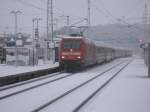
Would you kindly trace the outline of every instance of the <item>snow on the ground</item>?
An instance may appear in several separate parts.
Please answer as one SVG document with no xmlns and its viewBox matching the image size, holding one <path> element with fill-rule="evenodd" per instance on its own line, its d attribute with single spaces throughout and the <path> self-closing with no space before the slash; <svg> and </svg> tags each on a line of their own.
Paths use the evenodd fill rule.
<svg viewBox="0 0 150 112">
<path fill-rule="evenodd" d="M 135 59 L 116 79 L 111 82 L 111 84 L 101 92 L 82 109 L 81 112 L 150 112 L 150 79 L 147 78 L 147 69 L 142 59 Z"/>
<path fill-rule="evenodd" d="M 56 63 L 50 62 L 50 61 L 45 63 L 44 65 L 44 63 L 40 61 L 38 65 L 32 66 L 18 66 L 12 65 L 0 64 L 0 77 L 2 77 L 10 75 L 14 75 L 20 73 L 28 72 L 38 70 L 44 69 L 51 68 L 59 66 L 58 62 Z"/>
<path fill-rule="evenodd" d="M 0 109 L 4 112 L 30 112 L 34 109 L 41 105 L 42 104 L 47 102 L 57 97 L 67 91 L 84 82 L 98 73 L 102 72 L 106 69 L 110 68 L 111 67 L 115 64 L 120 63 L 121 60 L 115 60 L 115 61 L 97 67 L 86 71 L 82 73 L 75 73 L 77 74 L 67 78 L 65 78 L 61 80 L 53 82 L 31 90 L 29 91 L 24 92 L 20 94 L 7 98 L 0 101 Z M 22 87 L 18 87 L 15 89 L 27 88 L 24 86 L 20 86 Z M 64 73 L 60 75 L 64 75 L 68 73 Z M 40 83 L 38 82 L 33 82 L 36 83 Z M 30 86 L 32 85 L 28 85 L 26 86 Z M 3 94 L 3 93 L 4 92 L 0 93 Z M 63 111 L 64 110 L 60 111 L 63 112 Z M 10 91 L 11 93 L 11 90 Z"/>
<path fill-rule="evenodd" d="M 121 64 L 123 65 L 117 67 L 102 75 L 96 79 L 90 82 L 82 87 L 78 89 L 72 93 L 61 99 L 56 103 L 53 104 L 42 110 L 40 111 L 43 112 L 73 112 L 74 109 L 80 104 L 89 96 L 101 86 L 108 80 L 116 73 L 117 73 L 117 71 L 121 69 L 126 63 Z M 97 71 L 97 75 L 99 72 L 101 71 Z M 88 71 L 87 75 L 90 75 Z M 70 103 L 67 102 L 72 102 Z M 95 70 L 96 72 L 96 69 Z M 93 75 L 94 77 L 94 74 Z"/>
<path fill-rule="evenodd" d="M 150 96 L 149 98 L 150 92 L 150 79 L 147 78 L 147 69 L 142 59 L 136 59 L 128 65 L 126 69 L 121 72 L 109 85 L 100 92 L 85 106 L 81 109 L 81 112 L 150 112 Z M 2 100 L 0 105 L 1 105 L 0 109 L 4 111 L 5 109 L 7 110 L 11 110 L 12 112 L 29 111 L 33 109 L 33 107 L 37 107 L 37 105 L 40 105 L 46 102 L 67 90 L 71 88 L 80 82 L 81 82 L 90 76 L 87 75 L 92 75 L 93 72 L 93 76 L 96 72 L 99 72 L 105 68 L 107 67 L 103 66 L 99 67 L 101 68 L 98 67 L 85 73 L 81 73 L 65 79 L 44 86 L 39 88 L 34 89 L 30 91 L 25 92 L 16 96 L 11 97 L 7 99 Z M 72 102 L 71 101 L 67 103 L 70 104 L 74 102 Z M 64 112 L 62 107 L 61 112 Z M 85 93 L 83 94 L 86 94 L 86 90 Z M 80 77 L 77 76 L 80 75 Z"/>
</svg>

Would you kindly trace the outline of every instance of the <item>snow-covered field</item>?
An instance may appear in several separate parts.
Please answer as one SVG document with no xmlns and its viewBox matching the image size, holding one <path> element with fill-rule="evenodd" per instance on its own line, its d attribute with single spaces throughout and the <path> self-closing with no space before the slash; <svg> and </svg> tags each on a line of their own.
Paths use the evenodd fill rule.
<svg viewBox="0 0 150 112">
<path fill-rule="evenodd" d="M 43 62 L 39 62 L 39 64 L 35 66 L 17 66 L 13 65 L 15 66 L 11 65 L 0 64 L 0 77 L 2 77 L 10 75 L 15 75 L 15 74 L 27 72 L 32 71 L 44 69 L 51 68 L 59 66 L 59 64 L 57 63 L 54 64 L 53 62 L 47 62 L 45 65 Z"/>
</svg>

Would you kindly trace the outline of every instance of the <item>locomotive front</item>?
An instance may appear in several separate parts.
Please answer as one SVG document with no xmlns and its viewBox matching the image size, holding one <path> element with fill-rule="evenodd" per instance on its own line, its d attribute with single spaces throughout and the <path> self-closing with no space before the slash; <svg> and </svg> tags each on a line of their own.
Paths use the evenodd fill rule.
<svg viewBox="0 0 150 112">
<path fill-rule="evenodd" d="M 83 46 L 84 48 L 83 43 L 84 43 L 82 38 L 63 38 L 60 44 L 60 48 L 59 52 L 60 50 L 59 54 L 60 52 L 59 57 L 60 67 L 68 71 L 72 71 L 74 68 L 74 70 L 81 67 L 82 65 L 82 61 L 84 57 L 83 52 L 84 52 L 83 48 L 84 50 Z"/>
</svg>

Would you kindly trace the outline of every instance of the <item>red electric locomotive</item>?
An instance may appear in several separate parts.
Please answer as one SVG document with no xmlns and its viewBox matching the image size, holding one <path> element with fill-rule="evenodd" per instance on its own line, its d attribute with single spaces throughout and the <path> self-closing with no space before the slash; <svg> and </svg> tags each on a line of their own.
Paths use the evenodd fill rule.
<svg viewBox="0 0 150 112">
<path fill-rule="evenodd" d="M 82 69 L 83 68 L 86 66 L 91 65 L 95 63 L 96 63 L 96 49 L 95 44 L 91 41 L 83 37 L 73 37 L 69 36 L 67 37 L 63 37 L 60 44 L 59 53 L 59 57 L 60 67 L 68 71 L 70 71 L 80 68 Z"/>
<path fill-rule="evenodd" d="M 90 40 L 86 38 L 80 36 L 76 37 L 72 36 L 68 36 L 63 37 L 60 43 L 59 50 L 59 60 L 60 68 L 64 69 L 67 71 L 71 71 L 81 68 L 79 69 L 83 69 L 84 67 L 98 63 L 107 62 L 114 59 L 114 58 L 118 58 L 122 57 L 131 56 L 132 54 L 133 53 L 129 50 L 118 48 L 98 42 L 99 43 L 94 43 Z"/>
</svg>

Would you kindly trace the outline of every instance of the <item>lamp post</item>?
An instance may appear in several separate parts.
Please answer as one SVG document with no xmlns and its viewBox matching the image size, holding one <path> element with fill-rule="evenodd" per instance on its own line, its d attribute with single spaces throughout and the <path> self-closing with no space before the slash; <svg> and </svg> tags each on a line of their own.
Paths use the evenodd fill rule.
<svg viewBox="0 0 150 112">
<path fill-rule="evenodd" d="M 12 11 L 9 13 L 14 14 L 15 20 L 14 24 L 15 22 L 15 28 L 14 32 L 15 38 L 14 37 L 15 43 L 15 56 L 16 62 L 15 60 L 16 64 L 15 62 L 16 67 L 18 64 L 18 53 L 17 42 L 17 38 L 18 26 L 17 22 L 18 22 L 17 20 L 17 16 L 22 13 L 22 12 L 18 10 L 16 11 Z"/>
<path fill-rule="evenodd" d="M 32 21 L 33 22 L 33 65 L 38 64 L 38 58 L 37 58 L 37 55 L 34 55 L 34 47 L 36 51 L 36 54 L 38 54 L 39 52 L 38 52 L 38 47 L 40 47 L 40 44 L 39 44 L 39 21 L 42 20 L 41 18 L 33 18 Z M 36 25 L 35 25 L 35 22 L 36 22 Z M 35 57 L 36 56 L 36 58 Z M 35 60 L 36 59 L 36 60 Z M 36 62 L 36 63 L 35 63 Z"/>
</svg>

